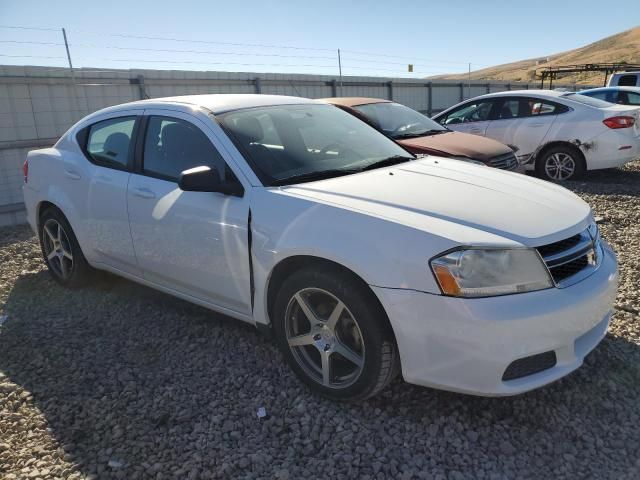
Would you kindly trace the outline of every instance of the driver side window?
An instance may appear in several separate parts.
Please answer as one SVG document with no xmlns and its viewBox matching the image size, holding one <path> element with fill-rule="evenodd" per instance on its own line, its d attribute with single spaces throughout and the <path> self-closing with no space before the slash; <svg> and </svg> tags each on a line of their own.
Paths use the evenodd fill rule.
<svg viewBox="0 0 640 480">
<path fill-rule="evenodd" d="M 158 116 L 150 116 L 148 122 L 144 147 L 143 162 L 143 170 L 145 174 L 167 180 L 177 182 L 182 171 L 200 166 L 209 166 L 217 169 L 222 180 L 228 175 L 228 169 L 224 160 L 203 132 L 196 126 L 183 120 L 175 118 Z"/>
<path fill-rule="evenodd" d="M 493 103 L 491 100 L 479 100 L 481 101 L 471 102 L 466 104 L 448 114 L 441 122 L 445 125 L 474 122 L 485 121 L 490 119 L 490 115 Z"/>
</svg>

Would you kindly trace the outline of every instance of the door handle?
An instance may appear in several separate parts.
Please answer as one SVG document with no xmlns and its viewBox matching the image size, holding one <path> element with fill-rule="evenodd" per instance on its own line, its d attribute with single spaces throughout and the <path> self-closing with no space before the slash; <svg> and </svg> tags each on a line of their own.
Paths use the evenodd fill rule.
<svg viewBox="0 0 640 480">
<path fill-rule="evenodd" d="M 156 197 L 155 193 L 152 191 L 146 188 L 134 188 L 132 192 L 133 195 L 140 198 L 147 199 L 152 199 Z"/>
<path fill-rule="evenodd" d="M 81 179 L 81 175 L 75 171 L 71 170 L 65 170 L 65 176 L 73 180 L 77 180 Z"/>
</svg>

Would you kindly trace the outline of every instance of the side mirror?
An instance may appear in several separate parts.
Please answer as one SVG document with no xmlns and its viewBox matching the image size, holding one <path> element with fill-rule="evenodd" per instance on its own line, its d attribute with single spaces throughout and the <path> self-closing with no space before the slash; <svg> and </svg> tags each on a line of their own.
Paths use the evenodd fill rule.
<svg viewBox="0 0 640 480">
<path fill-rule="evenodd" d="M 236 180 L 231 181 L 227 180 L 221 180 L 218 170 L 207 166 L 199 166 L 183 171 L 180 176 L 179 183 L 179 188 L 184 191 L 209 192 L 217 192 L 229 195 L 242 197 L 244 193 L 244 189 L 240 183 Z"/>
</svg>

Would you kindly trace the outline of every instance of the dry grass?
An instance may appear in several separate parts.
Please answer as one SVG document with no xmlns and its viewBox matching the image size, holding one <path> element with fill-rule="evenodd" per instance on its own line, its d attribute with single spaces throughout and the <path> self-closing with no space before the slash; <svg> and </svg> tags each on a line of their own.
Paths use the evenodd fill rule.
<svg viewBox="0 0 640 480">
<path fill-rule="evenodd" d="M 498 80 L 531 82 L 536 80 L 535 75 L 535 70 L 545 67 L 591 63 L 612 63 L 617 62 L 640 63 L 640 27 L 634 28 L 606 38 L 580 48 L 548 56 L 549 61 L 536 65 L 537 59 L 529 59 L 482 69 L 471 73 L 471 80 Z M 599 84 L 604 81 L 604 74 L 599 72 L 581 73 L 561 77 L 558 83 L 567 84 L 575 83 L 588 85 Z M 466 74 L 458 75 L 443 75 L 434 78 L 459 79 L 468 79 Z"/>
</svg>

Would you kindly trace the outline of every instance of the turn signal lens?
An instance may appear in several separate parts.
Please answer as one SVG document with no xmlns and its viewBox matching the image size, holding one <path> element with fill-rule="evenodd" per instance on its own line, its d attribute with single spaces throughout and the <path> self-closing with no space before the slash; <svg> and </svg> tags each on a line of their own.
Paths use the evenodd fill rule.
<svg viewBox="0 0 640 480">
<path fill-rule="evenodd" d="M 460 292 L 460 288 L 457 283 L 454 277 L 449 270 L 445 267 L 441 265 L 433 265 L 434 273 L 441 288 L 443 292 L 447 295 L 455 296 L 459 296 Z"/>
<path fill-rule="evenodd" d="M 612 129 L 628 128 L 633 126 L 635 122 L 635 118 L 630 116 L 617 116 L 615 117 L 611 117 L 604 120 L 603 123 L 608 127 Z"/>
</svg>

